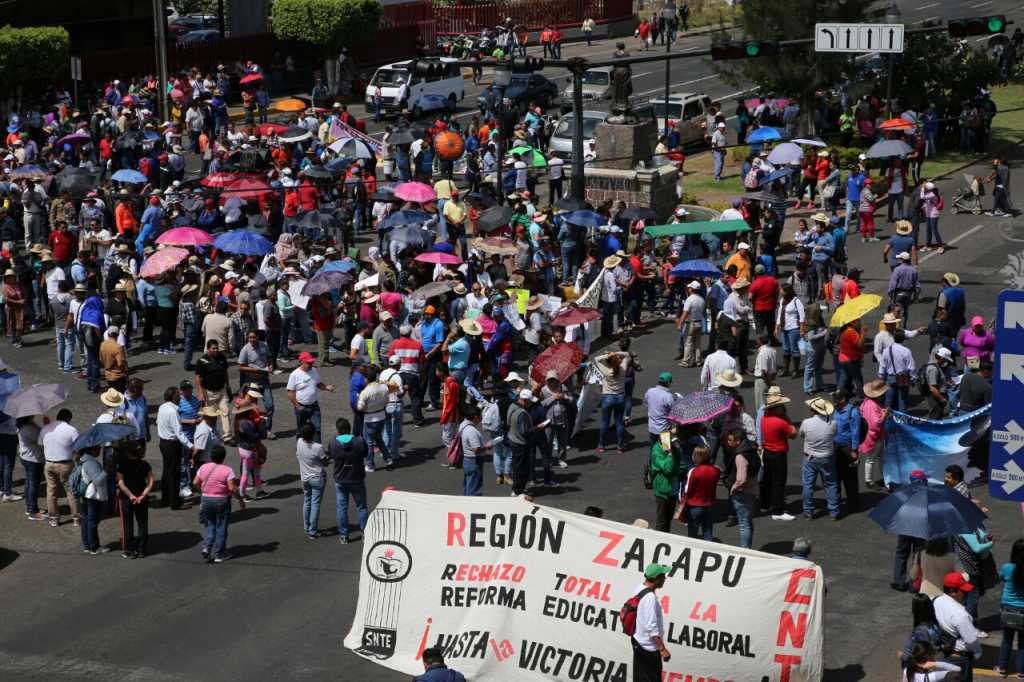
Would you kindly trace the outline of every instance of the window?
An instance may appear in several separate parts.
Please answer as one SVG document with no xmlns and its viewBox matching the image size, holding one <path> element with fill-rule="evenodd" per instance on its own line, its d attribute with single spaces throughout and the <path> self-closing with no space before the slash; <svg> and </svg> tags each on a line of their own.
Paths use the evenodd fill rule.
<svg viewBox="0 0 1024 682">
<path fill-rule="evenodd" d="M 689 120 L 698 117 L 702 115 L 702 110 L 700 102 L 695 100 L 689 102 L 685 105 L 683 118 Z"/>
<path fill-rule="evenodd" d="M 389 69 L 381 69 L 376 72 L 373 83 L 382 87 L 398 87 L 407 81 L 409 75 L 408 71 Z"/>
<path fill-rule="evenodd" d="M 453 65 L 446 65 L 444 77 L 447 79 L 457 78 L 461 79 L 462 75 L 461 68 L 457 66 Z"/>
<path fill-rule="evenodd" d="M 681 104 L 677 102 L 669 102 L 666 108 L 665 102 L 654 102 L 653 105 L 655 115 L 659 118 L 679 119 L 682 108 Z"/>
<path fill-rule="evenodd" d="M 608 85 L 610 82 L 610 73 L 603 71 L 595 71 L 591 70 L 583 73 L 582 80 L 583 85 Z"/>
</svg>

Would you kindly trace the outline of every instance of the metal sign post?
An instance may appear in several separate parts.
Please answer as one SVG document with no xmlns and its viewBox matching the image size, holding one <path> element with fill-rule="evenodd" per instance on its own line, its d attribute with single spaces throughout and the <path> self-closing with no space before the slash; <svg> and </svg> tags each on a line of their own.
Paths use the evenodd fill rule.
<svg viewBox="0 0 1024 682">
<path fill-rule="evenodd" d="M 994 498 L 1024 502 L 1024 455 L 1017 457 L 1017 453 L 1024 447 L 1024 417 L 1020 407 L 1024 402 L 1024 290 L 1004 290 L 998 297 L 996 336 L 996 354 L 993 379 L 991 422 L 992 436 L 989 452 L 989 492 Z"/>
<path fill-rule="evenodd" d="M 77 108 L 78 105 L 78 100 L 77 96 L 78 84 L 82 79 L 82 62 L 81 57 L 72 56 L 70 59 L 70 73 L 73 84 L 73 91 L 74 103 Z"/>
</svg>

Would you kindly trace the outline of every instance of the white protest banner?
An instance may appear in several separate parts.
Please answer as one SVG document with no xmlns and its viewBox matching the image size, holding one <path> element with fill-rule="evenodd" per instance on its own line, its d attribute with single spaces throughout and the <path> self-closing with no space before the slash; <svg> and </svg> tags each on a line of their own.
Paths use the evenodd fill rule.
<svg viewBox="0 0 1024 682">
<path fill-rule="evenodd" d="M 289 282 L 288 293 L 294 306 L 306 310 L 310 297 L 301 293 L 308 280 L 295 278 Z"/>
<path fill-rule="evenodd" d="M 643 584 L 642 572 L 649 563 L 667 564 L 672 570 L 659 594 L 664 611 L 665 643 L 672 656 L 665 666 L 662 682 L 818 682 L 822 676 L 823 636 L 823 576 L 816 564 L 629 526 L 530 503 L 522 498 L 442 496 L 387 490 L 369 519 L 364 540 L 357 610 L 344 645 L 359 655 L 409 675 L 422 673 L 422 651 L 434 645 L 443 649 L 447 663 L 472 680 L 502 681 L 627 682 L 633 678 L 631 640 L 621 630 L 618 614 L 624 602 Z"/>
</svg>

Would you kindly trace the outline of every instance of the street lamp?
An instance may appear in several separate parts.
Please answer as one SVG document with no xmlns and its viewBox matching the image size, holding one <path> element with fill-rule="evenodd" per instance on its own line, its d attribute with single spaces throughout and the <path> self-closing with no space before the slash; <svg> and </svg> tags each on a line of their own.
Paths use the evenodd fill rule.
<svg viewBox="0 0 1024 682">
<path fill-rule="evenodd" d="M 669 119 L 668 112 L 671 83 L 671 60 L 665 59 L 665 76 L 664 99 L 665 125 L 663 133 L 666 137 L 669 135 Z M 674 20 L 676 16 L 676 8 L 674 0 L 668 0 L 665 5 L 662 11 L 662 15 L 665 20 L 666 29 L 669 33 L 665 40 L 666 48 L 666 54 L 671 52 L 672 35 L 670 31 L 670 21 Z"/>
<path fill-rule="evenodd" d="M 503 65 L 495 67 L 493 75 L 493 84 L 497 87 L 499 95 L 497 106 L 497 113 L 499 124 L 499 133 L 497 137 L 497 158 L 496 181 L 496 197 L 499 204 L 504 203 L 505 197 L 503 186 L 503 169 L 506 141 L 510 131 L 506 127 L 506 114 L 507 110 L 506 91 L 511 81 L 512 73 L 511 68 Z"/>
<path fill-rule="evenodd" d="M 886 98 L 889 118 L 893 117 L 892 87 L 894 63 L 895 56 L 891 53 L 888 56 L 888 73 L 887 94 Z M 887 24 L 897 24 L 901 23 L 902 16 L 898 6 L 896 4 L 895 0 L 891 0 L 886 9 L 885 20 Z"/>
</svg>

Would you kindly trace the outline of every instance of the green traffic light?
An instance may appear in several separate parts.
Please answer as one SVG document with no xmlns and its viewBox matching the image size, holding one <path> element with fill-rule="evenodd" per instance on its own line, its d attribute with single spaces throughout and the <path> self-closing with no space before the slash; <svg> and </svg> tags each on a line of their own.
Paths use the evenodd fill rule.
<svg viewBox="0 0 1024 682">
<path fill-rule="evenodd" d="M 1004 22 L 1002 18 L 997 16 L 998 17 L 990 17 L 987 24 L 988 30 L 993 33 L 999 33 L 1003 31 L 1004 26 Z"/>
<path fill-rule="evenodd" d="M 759 54 L 760 50 L 760 46 L 756 43 L 747 43 L 745 47 L 746 54 L 750 57 L 755 57 Z"/>
</svg>

